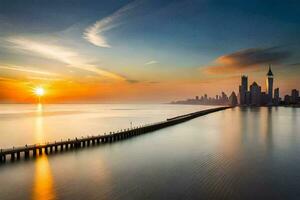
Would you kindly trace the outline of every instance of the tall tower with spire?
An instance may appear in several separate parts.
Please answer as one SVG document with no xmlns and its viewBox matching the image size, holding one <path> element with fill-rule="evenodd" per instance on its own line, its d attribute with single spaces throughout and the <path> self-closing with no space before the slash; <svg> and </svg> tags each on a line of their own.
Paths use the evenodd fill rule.
<svg viewBox="0 0 300 200">
<path fill-rule="evenodd" d="M 272 104 L 273 96 L 273 74 L 271 69 L 271 65 L 269 65 L 269 70 L 267 74 L 266 85 L 266 86 L 267 92 L 266 90 L 268 97 L 268 104 L 270 105 Z"/>
</svg>

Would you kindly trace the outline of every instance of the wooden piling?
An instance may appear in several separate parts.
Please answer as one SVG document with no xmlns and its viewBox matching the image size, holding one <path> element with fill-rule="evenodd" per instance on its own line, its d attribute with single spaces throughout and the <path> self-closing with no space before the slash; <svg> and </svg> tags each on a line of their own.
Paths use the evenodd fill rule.
<svg viewBox="0 0 300 200">
<path fill-rule="evenodd" d="M 29 150 L 27 148 L 24 152 L 24 157 L 25 159 L 29 159 L 30 153 L 29 155 Z"/>
<path fill-rule="evenodd" d="M 15 153 L 11 153 L 11 161 L 14 161 L 15 159 Z"/>
<path fill-rule="evenodd" d="M 2 154 L 1 157 L 1 162 L 5 163 L 6 161 L 6 154 Z"/>
<path fill-rule="evenodd" d="M 33 157 L 36 157 L 37 153 L 38 150 L 36 149 L 31 150 L 33 151 Z"/>
<path fill-rule="evenodd" d="M 48 147 L 46 147 L 48 146 L 44 147 L 44 151 L 47 156 L 48 154 Z"/>
</svg>

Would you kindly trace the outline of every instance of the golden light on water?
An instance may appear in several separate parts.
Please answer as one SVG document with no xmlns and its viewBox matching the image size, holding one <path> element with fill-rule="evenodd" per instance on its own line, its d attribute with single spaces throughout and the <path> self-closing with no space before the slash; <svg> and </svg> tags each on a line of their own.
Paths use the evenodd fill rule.
<svg viewBox="0 0 300 200">
<path fill-rule="evenodd" d="M 42 155 L 42 156 L 38 158 L 36 162 L 35 177 L 33 187 L 32 200 L 42 200 L 40 199 L 47 200 L 51 200 L 56 199 L 52 174 L 51 172 L 51 168 L 46 155 Z"/>
<path fill-rule="evenodd" d="M 35 164 L 34 183 L 33 182 L 32 200 L 38 200 L 42 199 L 47 200 L 51 200 L 56 199 L 55 191 L 54 186 L 54 181 L 52 176 L 50 163 L 49 163 L 47 155 L 43 154 L 42 155 L 38 157 Z M 45 135 L 44 133 L 43 114 L 43 105 L 39 103 L 37 106 L 36 110 L 35 125 L 35 139 L 37 143 L 41 143 L 44 139 Z"/>
<path fill-rule="evenodd" d="M 35 141 L 36 143 L 40 143 L 44 142 L 45 136 L 44 132 L 43 115 L 43 105 L 39 103 L 40 104 L 37 104 L 35 120 Z"/>
</svg>

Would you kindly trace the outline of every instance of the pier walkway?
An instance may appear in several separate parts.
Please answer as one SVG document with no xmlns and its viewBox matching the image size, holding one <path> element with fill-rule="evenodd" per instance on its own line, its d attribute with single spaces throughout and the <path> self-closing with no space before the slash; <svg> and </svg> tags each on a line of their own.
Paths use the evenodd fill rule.
<svg viewBox="0 0 300 200">
<path fill-rule="evenodd" d="M 131 137 L 151 132 L 174 125 L 181 123 L 200 116 L 219 111 L 227 109 L 232 107 L 217 107 L 219 108 L 214 108 L 200 111 L 167 119 L 163 121 L 144 126 L 136 127 L 115 132 L 111 132 L 108 134 L 78 138 L 70 139 L 63 141 L 58 141 L 41 144 L 28 145 L 6 149 L 0 149 L 0 163 L 4 163 L 8 160 L 12 161 L 19 160 L 22 158 L 27 159 L 41 155 L 44 153 L 49 154 L 60 151 L 66 151 L 70 149 L 77 149 L 87 147 L 91 145 L 96 145 L 115 142 L 121 140 L 127 139 Z"/>
</svg>

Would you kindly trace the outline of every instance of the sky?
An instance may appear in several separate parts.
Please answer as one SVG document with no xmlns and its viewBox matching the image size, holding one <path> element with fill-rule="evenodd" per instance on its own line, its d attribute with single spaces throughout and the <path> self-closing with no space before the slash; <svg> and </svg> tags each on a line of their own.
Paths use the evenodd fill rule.
<svg viewBox="0 0 300 200">
<path fill-rule="evenodd" d="M 289 0 L 284 1 L 274 0 L 231 1 L 201 0 L 138 0 L 134 1 L 120 0 L 116 1 L 86 0 L 0 0 L 0 103 L 31 103 L 37 100 L 32 91 L 37 87 L 45 88 L 44 103 L 102 102 L 107 103 L 138 102 L 167 102 L 207 94 L 213 96 L 224 91 L 229 94 L 232 90 L 238 93 L 241 74 L 249 75 L 249 84 L 256 80 L 265 91 L 265 78 L 270 63 L 274 74 L 274 86 L 279 87 L 281 96 L 291 92 L 292 88 L 300 89 L 300 2 Z"/>
</svg>

